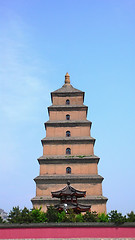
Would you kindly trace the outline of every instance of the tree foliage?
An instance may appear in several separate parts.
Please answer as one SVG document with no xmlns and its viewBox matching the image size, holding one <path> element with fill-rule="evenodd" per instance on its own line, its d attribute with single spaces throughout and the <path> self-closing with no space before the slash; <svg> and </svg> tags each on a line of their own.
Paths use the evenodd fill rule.
<svg viewBox="0 0 135 240">
<path fill-rule="evenodd" d="M 46 222 L 47 222 L 47 215 L 44 211 L 43 213 L 41 206 L 39 209 L 32 209 L 30 213 L 31 222 L 35 223 Z"/>
<path fill-rule="evenodd" d="M 126 215 L 128 216 L 127 220 L 129 222 L 135 222 L 135 213 L 132 211 Z"/>
<path fill-rule="evenodd" d="M 112 211 L 108 214 L 110 222 L 114 222 L 116 224 L 122 224 L 127 221 L 125 214 L 123 217 L 122 213 L 118 213 L 117 210 L 114 210 Z"/>
<path fill-rule="evenodd" d="M 47 220 L 47 222 L 57 222 L 58 220 L 58 212 L 53 206 L 49 206 L 51 207 L 48 207 L 46 214 Z"/>
<path fill-rule="evenodd" d="M 109 222 L 109 218 L 108 214 L 103 213 L 99 213 L 97 218 L 97 222 Z"/>
<path fill-rule="evenodd" d="M 18 205 L 17 207 L 13 207 L 8 216 L 8 223 L 20 223 L 18 224 L 26 223 L 30 223 L 59 222 L 108 222 L 112 222 L 116 224 L 122 224 L 125 222 L 135 222 L 135 214 L 132 210 L 131 212 L 127 214 L 127 217 L 122 215 L 123 214 L 116 211 L 118 210 L 114 210 L 107 214 L 104 213 L 98 214 L 95 212 L 87 212 L 84 214 L 76 214 L 72 209 L 68 209 L 67 214 L 65 211 L 59 212 L 52 206 L 48 207 L 47 211 L 43 212 L 41 207 L 38 209 L 35 208 L 30 210 L 25 207 L 21 210 Z M 4 223 L 4 222 L 0 216 L 0 223 Z"/>
<path fill-rule="evenodd" d="M 83 215 L 84 222 L 97 222 L 97 220 L 98 216 L 96 212 L 88 212 L 87 210 L 86 214 Z"/>
<path fill-rule="evenodd" d="M 30 210 L 25 207 L 23 208 L 25 209 L 21 210 L 18 205 L 17 207 L 13 207 L 13 208 L 10 212 L 8 216 L 8 222 L 11 223 L 21 223 L 19 224 L 26 223 L 31 223 L 46 222 L 47 220 L 46 215 L 47 214 L 42 211 L 41 212 L 41 208 L 37 209 L 32 209 Z"/>
<path fill-rule="evenodd" d="M 4 222 L 1 216 L 0 217 L 0 223 L 3 223 Z"/>
<path fill-rule="evenodd" d="M 7 219 L 9 223 L 21 223 L 21 211 L 18 205 L 17 207 L 13 207 L 13 208 L 10 212 L 8 216 L 8 219 Z"/>
</svg>

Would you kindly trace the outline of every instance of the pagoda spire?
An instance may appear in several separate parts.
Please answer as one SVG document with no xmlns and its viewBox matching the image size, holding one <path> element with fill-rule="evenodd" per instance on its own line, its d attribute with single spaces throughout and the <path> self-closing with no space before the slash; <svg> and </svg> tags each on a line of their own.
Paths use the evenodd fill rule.
<svg viewBox="0 0 135 240">
<path fill-rule="evenodd" d="M 70 74 L 69 76 L 68 71 L 65 76 L 65 84 L 70 84 Z"/>
</svg>

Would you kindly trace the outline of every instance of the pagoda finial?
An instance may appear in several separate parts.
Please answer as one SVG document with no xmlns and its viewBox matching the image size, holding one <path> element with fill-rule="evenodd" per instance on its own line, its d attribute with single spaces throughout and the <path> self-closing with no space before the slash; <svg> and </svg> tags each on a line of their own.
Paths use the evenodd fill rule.
<svg viewBox="0 0 135 240">
<path fill-rule="evenodd" d="M 70 185 L 70 181 L 68 179 L 67 184 L 68 185 Z"/>
<path fill-rule="evenodd" d="M 69 76 L 68 71 L 65 76 L 65 84 L 70 84 L 70 74 Z"/>
</svg>

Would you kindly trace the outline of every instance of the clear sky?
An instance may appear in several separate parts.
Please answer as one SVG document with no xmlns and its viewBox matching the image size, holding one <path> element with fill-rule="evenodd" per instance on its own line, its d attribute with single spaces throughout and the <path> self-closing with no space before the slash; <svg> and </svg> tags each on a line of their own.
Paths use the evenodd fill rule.
<svg viewBox="0 0 135 240">
<path fill-rule="evenodd" d="M 0 207 L 8 212 L 14 206 L 26 207 L 30 208 L 32 207 L 30 199 L 35 196 L 35 191 L 36 187 L 33 178 L 39 175 L 39 166 L 36 159 L 42 155 L 42 146 L 40 141 L 45 135 L 44 124 L 48 119 L 47 106 L 51 105 L 50 92 L 59 88 L 63 85 L 65 73 L 68 71 L 71 77 L 71 83 L 74 87 L 86 92 L 85 97 L 85 104 L 89 106 L 88 115 L 88 119 L 92 121 L 92 137 L 96 138 L 95 151 L 95 155 L 100 156 L 99 170 L 99 174 L 104 177 L 103 186 L 103 195 L 108 197 L 107 211 L 111 211 L 116 209 L 124 214 L 132 210 L 135 211 L 135 0 L 129 0 L 54 0 L 0 0 L 0 117 Z"/>
</svg>

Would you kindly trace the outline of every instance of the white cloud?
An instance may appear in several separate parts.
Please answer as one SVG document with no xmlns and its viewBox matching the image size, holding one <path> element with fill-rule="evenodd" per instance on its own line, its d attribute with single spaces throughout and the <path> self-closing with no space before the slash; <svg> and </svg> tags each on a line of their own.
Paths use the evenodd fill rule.
<svg viewBox="0 0 135 240">
<path fill-rule="evenodd" d="M 7 118 L 11 121 L 26 121 L 31 120 L 32 112 L 36 110 L 42 101 L 48 100 L 48 96 L 46 99 L 46 95 L 48 94 L 49 90 L 48 82 L 42 78 L 46 76 L 46 71 L 42 67 L 41 59 L 35 56 L 35 60 L 33 57 L 33 53 L 31 48 L 31 53 L 27 50 L 31 47 L 27 45 L 29 41 L 29 35 L 25 31 L 25 27 L 28 31 L 28 29 L 18 16 L 14 16 L 13 20 L 7 22 L 6 29 L 4 27 L 2 30 L 2 35 L 0 47 L 1 56 L 0 57 L 0 74 L 1 96 L 1 109 L 3 117 Z M 45 89 L 43 83 L 45 83 Z"/>
</svg>

